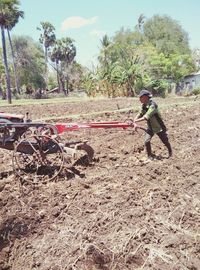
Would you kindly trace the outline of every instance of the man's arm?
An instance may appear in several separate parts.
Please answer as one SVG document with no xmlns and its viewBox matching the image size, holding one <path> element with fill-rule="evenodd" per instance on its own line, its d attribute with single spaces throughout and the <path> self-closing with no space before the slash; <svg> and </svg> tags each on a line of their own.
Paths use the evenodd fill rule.
<svg viewBox="0 0 200 270">
<path fill-rule="evenodd" d="M 134 120 L 134 122 L 140 122 L 146 120 L 148 119 L 144 116 L 138 118 L 137 115 Z"/>
<path fill-rule="evenodd" d="M 134 121 L 135 122 L 139 122 L 144 120 L 139 120 L 142 119 L 145 113 L 144 114 L 143 109 L 141 109 L 141 111 L 135 116 Z"/>
</svg>

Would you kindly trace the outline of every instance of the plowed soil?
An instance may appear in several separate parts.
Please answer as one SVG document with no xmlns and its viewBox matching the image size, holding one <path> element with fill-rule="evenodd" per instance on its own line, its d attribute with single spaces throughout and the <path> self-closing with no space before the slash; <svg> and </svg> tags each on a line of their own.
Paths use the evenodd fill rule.
<svg viewBox="0 0 200 270">
<path fill-rule="evenodd" d="M 153 161 L 147 163 L 145 159 L 146 154 L 143 145 L 144 135 L 143 131 L 134 132 L 130 129 L 97 129 L 68 132 L 62 136 L 64 140 L 88 140 L 95 152 L 93 162 L 88 165 L 81 164 L 64 171 L 59 178 L 46 184 L 23 187 L 12 171 L 11 157 L 13 153 L 0 149 L 0 269 L 9 270 L 103 270 L 150 269 L 163 270 L 167 269 L 178 270 L 183 270 L 187 269 L 196 270 L 200 269 L 200 103 L 198 98 L 168 98 L 157 100 L 168 129 L 169 138 L 173 148 L 173 156 L 168 159 L 166 149 L 156 136 L 152 139 L 152 147 L 157 158 Z M 33 120 L 44 119 L 50 122 L 62 122 L 110 121 L 115 120 L 123 121 L 128 118 L 134 118 L 139 105 L 138 100 L 121 98 L 117 99 L 105 99 L 97 101 L 71 102 L 57 104 L 30 105 L 6 107 L 0 110 L 12 113 L 24 113 L 30 110 Z M 133 113 L 122 109 L 133 107 Z"/>
</svg>

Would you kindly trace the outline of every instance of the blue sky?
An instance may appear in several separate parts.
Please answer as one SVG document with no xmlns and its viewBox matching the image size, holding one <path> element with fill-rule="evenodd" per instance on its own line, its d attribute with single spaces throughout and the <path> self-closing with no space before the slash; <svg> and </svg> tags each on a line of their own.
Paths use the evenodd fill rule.
<svg viewBox="0 0 200 270">
<path fill-rule="evenodd" d="M 68 36 L 74 39 L 77 50 L 77 55 L 76 60 L 82 64 L 91 67 L 94 62 L 95 65 L 100 46 L 100 40 L 104 34 L 108 34 L 111 38 L 121 27 L 133 29 L 137 22 L 138 17 L 143 14 L 147 19 L 157 14 L 162 15 L 168 15 L 179 22 L 183 28 L 189 35 L 190 44 L 191 48 L 200 48 L 200 35 L 199 31 L 200 21 L 200 0 L 111 0 L 21 0 L 20 9 L 24 11 L 25 17 L 23 20 L 21 19 L 17 26 L 13 29 L 12 34 L 19 35 L 28 35 L 37 41 L 40 33 L 35 27 L 39 26 L 41 21 L 47 21 L 54 25 L 56 29 L 56 36 L 59 38 Z"/>
</svg>

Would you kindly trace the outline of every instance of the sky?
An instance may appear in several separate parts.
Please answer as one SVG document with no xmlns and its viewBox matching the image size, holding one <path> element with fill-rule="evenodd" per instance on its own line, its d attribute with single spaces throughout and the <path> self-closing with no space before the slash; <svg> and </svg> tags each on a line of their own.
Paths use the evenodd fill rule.
<svg viewBox="0 0 200 270">
<path fill-rule="evenodd" d="M 200 21 L 200 0 L 111 0 L 20 0 L 20 10 L 24 11 L 25 19 L 21 19 L 12 31 L 12 35 L 26 35 L 30 36 L 38 42 L 40 33 L 36 28 L 40 26 L 40 22 L 47 21 L 51 23 L 56 29 L 55 33 L 57 38 L 68 37 L 72 38 L 77 49 L 76 61 L 85 66 L 91 67 L 97 63 L 97 58 L 101 45 L 100 41 L 105 34 L 112 38 L 123 26 L 126 29 L 133 29 L 137 23 L 138 17 L 142 14 L 148 19 L 155 15 L 167 15 L 178 22 L 189 35 L 189 41 L 191 49 L 196 48 L 200 48 L 200 35 L 199 31 Z"/>
</svg>

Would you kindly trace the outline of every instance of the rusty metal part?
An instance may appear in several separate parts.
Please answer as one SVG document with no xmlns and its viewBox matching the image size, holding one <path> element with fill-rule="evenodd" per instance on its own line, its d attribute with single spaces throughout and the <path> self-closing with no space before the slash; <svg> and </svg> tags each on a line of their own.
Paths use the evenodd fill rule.
<svg viewBox="0 0 200 270">
<path fill-rule="evenodd" d="M 75 142 L 69 143 L 70 142 L 66 143 L 64 147 L 63 148 L 65 155 L 66 158 L 68 162 L 66 163 L 73 165 L 78 163 L 80 159 L 82 159 L 84 155 L 85 156 L 87 157 L 88 163 L 91 163 L 93 159 L 94 153 L 94 151 L 92 147 L 85 142 Z M 69 161 L 70 158 L 70 163 Z"/>
<path fill-rule="evenodd" d="M 36 135 L 26 138 L 24 138 L 17 143 L 16 144 L 13 153 L 13 167 L 15 172 L 18 176 L 23 177 L 24 180 L 34 182 L 44 182 L 52 180 L 59 175 L 62 169 L 64 164 L 64 157 L 63 150 L 57 141 L 48 136 L 40 135 Z"/>
<path fill-rule="evenodd" d="M 88 157 L 88 161 L 91 162 L 92 162 L 94 154 L 94 150 L 91 146 L 86 143 L 81 143 L 77 145 L 77 150 L 81 150 L 85 151 Z"/>
</svg>

